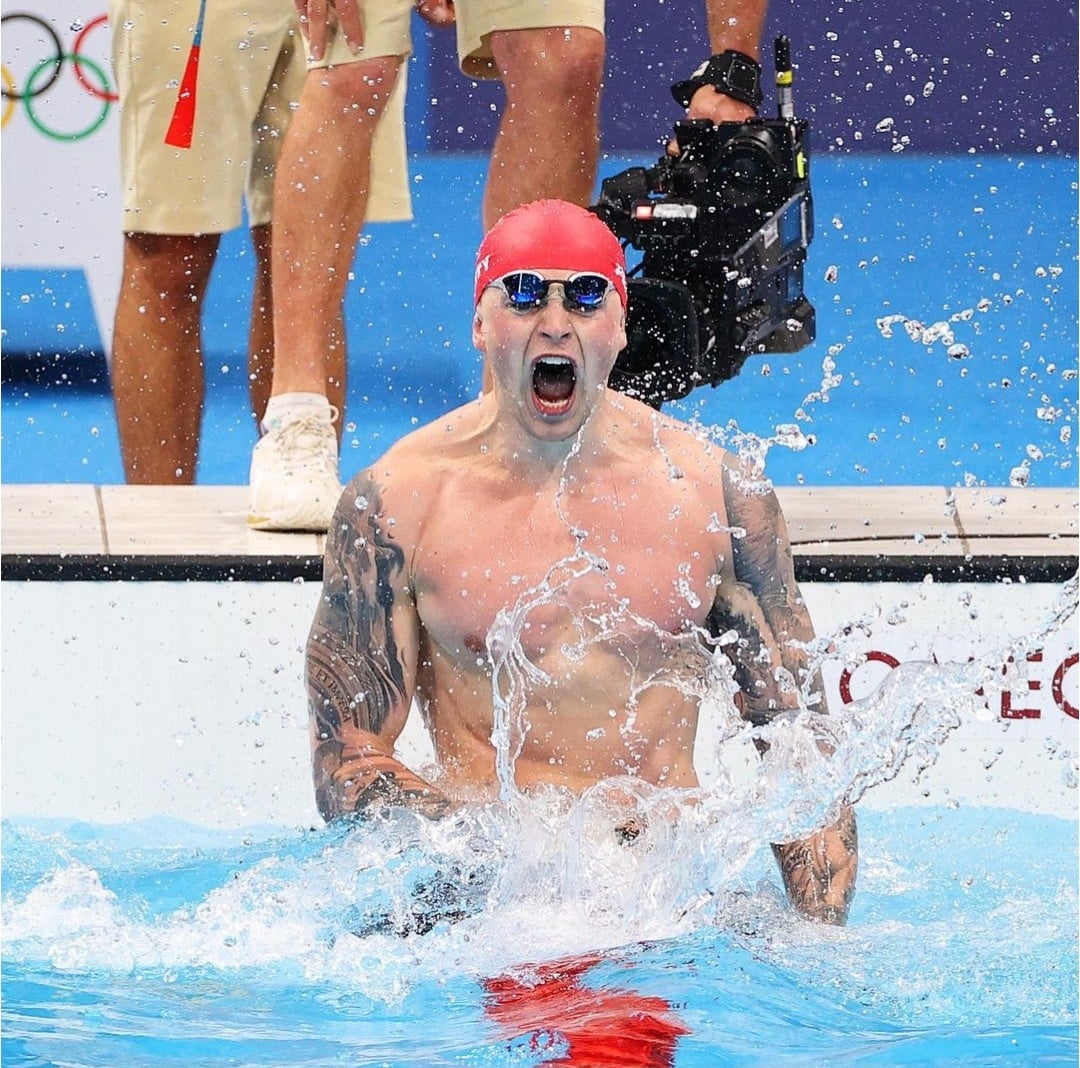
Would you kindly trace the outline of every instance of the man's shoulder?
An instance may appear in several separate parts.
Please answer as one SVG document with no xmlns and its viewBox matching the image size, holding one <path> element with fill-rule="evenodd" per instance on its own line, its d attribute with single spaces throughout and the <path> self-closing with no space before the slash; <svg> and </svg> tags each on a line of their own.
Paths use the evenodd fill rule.
<svg viewBox="0 0 1080 1068">
<path fill-rule="evenodd" d="M 467 405 L 456 409 L 410 432 L 395 442 L 380 456 L 362 469 L 353 479 L 349 486 L 377 486 L 385 493 L 395 495 L 403 490 L 410 493 L 441 478 L 446 465 L 454 462 L 453 458 L 458 445 L 468 433 L 474 419 L 473 405 Z"/>
<path fill-rule="evenodd" d="M 707 426 L 696 422 L 688 422 L 666 413 L 660 413 L 658 425 L 658 435 L 660 442 L 683 462 L 701 466 L 701 470 L 714 474 L 721 468 L 730 468 L 740 463 L 739 457 L 732 453 L 724 444 L 720 428 Z"/>
</svg>

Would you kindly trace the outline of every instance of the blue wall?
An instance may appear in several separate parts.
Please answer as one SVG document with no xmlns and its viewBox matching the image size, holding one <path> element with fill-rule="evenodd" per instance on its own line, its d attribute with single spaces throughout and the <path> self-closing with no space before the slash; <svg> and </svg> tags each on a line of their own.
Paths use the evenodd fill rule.
<svg viewBox="0 0 1080 1068">
<path fill-rule="evenodd" d="M 1052 0 L 956 0 L 950 3 L 893 4 L 878 0 L 771 0 L 765 43 L 781 32 L 791 37 L 795 61 L 797 110 L 813 121 L 818 151 L 891 151 L 907 137 L 904 150 L 936 154 L 979 152 L 1076 154 L 1077 146 L 1077 10 L 1075 4 Z M 702 0 L 638 0 L 629 19 L 621 16 L 628 5 L 609 3 L 608 72 L 603 107 L 604 147 L 616 152 L 649 148 L 680 114 L 667 87 L 688 74 L 706 54 Z M 426 145 L 436 151 L 481 150 L 491 143 L 500 89 L 463 78 L 457 70 L 452 35 L 429 32 L 431 54 L 430 91 L 437 104 L 431 108 Z M 766 72 L 771 75 L 771 48 L 766 49 Z M 888 129 L 877 128 L 887 118 L 893 121 Z"/>
</svg>

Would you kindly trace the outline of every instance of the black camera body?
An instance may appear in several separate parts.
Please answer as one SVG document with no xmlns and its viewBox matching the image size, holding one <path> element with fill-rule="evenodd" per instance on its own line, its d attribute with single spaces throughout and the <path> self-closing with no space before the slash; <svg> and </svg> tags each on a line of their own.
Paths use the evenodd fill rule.
<svg viewBox="0 0 1080 1068">
<path fill-rule="evenodd" d="M 815 313 L 803 290 L 804 267 L 813 233 L 813 209 L 809 176 L 808 123 L 791 115 L 789 92 L 780 118 L 716 124 L 706 120 L 683 120 L 674 125 L 679 155 L 661 157 L 655 167 L 633 167 L 603 181 L 599 201 L 592 209 L 623 243 L 643 252 L 640 264 L 630 270 L 627 345 L 619 357 L 610 380 L 610 386 L 659 408 L 663 402 L 684 397 L 698 385 L 716 385 L 737 375 L 747 357 L 757 353 L 795 353 L 815 339 Z"/>
</svg>

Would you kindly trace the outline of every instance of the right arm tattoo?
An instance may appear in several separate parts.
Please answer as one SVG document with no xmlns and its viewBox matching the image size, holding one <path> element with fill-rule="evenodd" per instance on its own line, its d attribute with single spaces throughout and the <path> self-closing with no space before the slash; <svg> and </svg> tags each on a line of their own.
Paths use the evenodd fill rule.
<svg viewBox="0 0 1080 1068">
<path fill-rule="evenodd" d="M 384 530 L 380 488 L 369 478 L 356 487 L 357 501 L 366 501 L 366 508 L 352 507 L 352 492 L 336 512 L 327 538 L 322 597 L 308 640 L 307 681 L 311 710 L 317 724 L 335 737 L 347 721 L 358 729 L 380 735 L 392 711 L 405 699 L 405 667 L 400 657 L 393 624 L 395 587 L 404 572 L 404 552 Z"/>
<path fill-rule="evenodd" d="M 313 770 L 318 808 L 326 820 L 376 804 L 415 804 L 428 809 L 437 799 L 429 786 L 392 757 L 393 744 L 406 719 L 412 695 L 411 637 L 399 634 L 402 604 L 408 596 L 404 551 L 388 531 L 380 487 L 370 476 L 355 482 L 338 507 L 328 533 L 322 594 L 307 643 L 306 678 L 313 735 Z"/>
</svg>

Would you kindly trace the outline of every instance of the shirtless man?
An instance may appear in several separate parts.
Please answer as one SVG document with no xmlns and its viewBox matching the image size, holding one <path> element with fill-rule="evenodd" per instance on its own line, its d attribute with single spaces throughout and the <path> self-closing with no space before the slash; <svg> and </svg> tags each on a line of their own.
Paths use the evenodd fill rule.
<svg viewBox="0 0 1080 1068">
<path fill-rule="evenodd" d="M 498 784 L 493 728 L 493 674 L 485 643 L 499 612 L 545 582 L 561 586 L 561 595 L 533 608 L 521 633 L 522 653 L 542 673 L 525 696 L 526 733 L 513 772 L 520 791 L 551 783 L 577 792 L 610 777 L 632 776 L 661 787 L 692 789 L 699 784 L 692 761 L 699 702 L 667 684 L 640 689 L 640 679 L 664 667 L 679 636 L 717 637 L 736 630 L 740 642 L 728 645 L 745 717 L 757 723 L 798 705 L 798 686 L 805 680 L 812 623 L 797 588 L 786 527 L 772 490 L 748 493 L 738 460 L 695 436 L 687 427 L 605 386 L 625 337 L 626 277 L 621 247 L 603 224 L 581 207 L 551 200 L 532 203 L 505 216 L 485 237 L 477 257 L 473 340 L 492 372 L 492 390 L 401 440 L 346 489 L 328 532 L 323 593 L 306 649 L 317 804 L 325 818 L 392 805 L 410 806 L 436 819 L 456 804 L 492 795 Z M 805 840 L 774 846 L 790 899 L 805 915 L 828 922 L 844 923 L 855 883 L 857 851 L 854 813 L 847 807 L 837 822 Z M 392 755 L 415 697 L 431 732 L 441 773 L 428 783 Z"/>
</svg>

